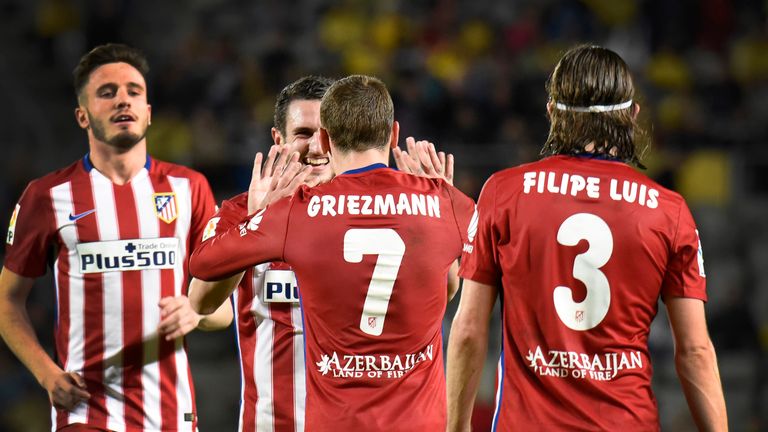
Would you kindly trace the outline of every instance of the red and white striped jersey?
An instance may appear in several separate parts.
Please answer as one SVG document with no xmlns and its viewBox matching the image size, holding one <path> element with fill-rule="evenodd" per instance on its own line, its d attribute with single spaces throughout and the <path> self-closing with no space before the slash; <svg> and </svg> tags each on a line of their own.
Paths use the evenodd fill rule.
<svg viewBox="0 0 768 432">
<path fill-rule="evenodd" d="M 53 430 L 72 423 L 84 423 L 113 430 L 137 430 L 156 431 L 195 430 L 197 425 L 193 386 L 183 338 L 168 342 L 158 336 L 157 327 L 160 321 L 159 299 L 187 293 L 187 263 L 189 252 L 200 239 L 207 220 L 215 210 L 215 201 L 206 179 L 199 173 L 184 167 L 147 158 L 146 166 L 126 185 L 116 185 L 91 166 L 87 154 L 84 159 L 30 183 L 18 203 L 8 231 L 5 267 L 22 276 L 34 278 L 44 274 L 49 263 L 53 268 L 56 287 L 57 311 L 55 334 L 57 361 L 64 370 L 78 372 L 83 376 L 92 397 L 69 412 L 52 410 Z"/>
<path fill-rule="evenodd" d="M 234 295 L 237 336 L 241 366 L 241 400 L 239 426 L 240 432 L 298 432 L 304 430 L 304 410 L 306 397 L 303 324 L 295 275 L 288 264 L 278 262 L 257 265 L 247 270 Z M 221 208 L 238 209 L 228 213 L 217 213 L 211 228 L 220 230 L 238 223 L 241 219 L 232 217 L 240 212 L 243 218 L 247 215 L 247 192 L 223 203 Z"/>
<path fill-rule="evenodd" d="M 271 279 L 287 277 L 296 280 L 287 263 L 272 263 L 257 266 L 247 271 L 235 294 L 237 335 L 241 366 L 241 401 L 239 427 L 240 432 L 263 431 L 287 432 L 304 430 L 304 411 L 306 394 L 305 379 L 304 344 L 301 310 L 296 296 L 287 296 L 275 293 L 273 288 L 271 297 L 278 297 L 274 302 L 269 299 Z"/>
</svg>

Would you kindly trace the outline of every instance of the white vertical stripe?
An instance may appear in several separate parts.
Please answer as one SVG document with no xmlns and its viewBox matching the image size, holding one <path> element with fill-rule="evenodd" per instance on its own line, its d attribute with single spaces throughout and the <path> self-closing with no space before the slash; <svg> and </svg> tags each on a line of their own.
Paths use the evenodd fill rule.
<svg viewBox="0 0 768 432">
<path fill-rule="evenodd" d="M 296 431 L 301 432 L 304 430 L 304 420 L 306 393 L 305 368 L 305 362 L 304 343 L 301 308 L 297 305 L 293 305 L 291 315 L 293 327 L 296 333 L 293 338 L 294 344 L 294 390 L 294 411 Z"/>
<path fill-rule="evenodd" d="M 240 290 L 238 286 L 234 291 L 232 295 L 233 303 L 234 321 L 236 333 L 236 344 L 238 352 L 240 375 L 240 381 L 241 385 L 240 390 L 240 404 L 238 418 L 238 432 L 243 430 L 244 408 L 246 403 L 245 398 L 245 382 L 244 367 L 242 359 L 243 359 L 243 350 L 241 336 L 241 331 L 239 322 L 240 318 L 239 305 Z"/>
<path fill-rule="evenodd" d="M 193 412 L 193 403 L 191 395 L 191 389 L 189 381 L 189 371 L 188 360 L 183 345 L 183 338 L 178 338 L 175 342 L 175 356 L 177 371 L 177 389 L 178 423 L 179 431 L 193 431 L 193 422 L 189 421 L 185 421 L 184 414 Z"/>
<path fill-rule="evenodd" d="M 168 177 L 171 186 L 176 195 L 176 199 L 178 203 L 176 224 L 175 227 L 175 235 L 179 240 L 180 250 L 179 252 L 180 256 L 174 269 L 175 281 L 175 295 L 180 295 L 186 291 L 184 276 L 184 270 L 187 264 L 186 260 L 187 256 L 187 249 L 189 233 L 192 221 L 192 201 L 191 188 L 189 179 L 169 176 Z M 193 239 L 196 241 L 200 239 Z"/>
<path fill-rule="evenodd" d="M 106 406 L 108 414 L 107 428 L 114 430 L 124 427 L 124 405 L 122 400 L 112 395 L 123 395 L 122 379 L 123 363 L 122 358 L 124 342 L 123 337 L 123 299 L 122 272 L 106 272 L 101 274 L 103 291 L 104 373 L 104 380 L 106 399 Z M 94 215 L 97 221 L 100 241 L 115 240 L 120 238 L 118 217 L 112 182 L 93 168 L 90 174 L 96 211 Z"/>
<path fill-rule="evenodd" d="M 158 305 L 161 293 L 160 288 L 161 281 L 160 270 L 155 269 L 141 271 L 142 308 L 143 366 L 141 376 L 141 380 L 143 392 L 144 428 L 151 430 L 159 430 L 162 425 L 160 391 L 159 344 L 157 329 L 160 319 L 160 309 Z M 132 182 L 132 188 L 136 207 L 140 238 L 159 238 L 159 221 L 157 217 L 152 196 L 154 192 L 151 180 L 148 176 L 138 176 Z"/>
<path fill-rule="evenodd" d="M 256 410 L 256 420 L 257 426 L 256 430 L 260 432 L 268 432 L 274 430 L 274 417 L 272 367 L 272 361 L 274 341 L 273 342 L 274 321 L 270 319 L 266 319 L 257 327 L 256 336 L 256 345 L 253 372 L 255 378 L 258 395 L 258 400 Z"/>
<path fill-rule="evenodd" d="M 178 296 L 186 293 L 186 281 L 184 275 L 184 270 L 187 264 L 187 247 L 190 227 L 192 222 L 192 197 L 190 181 L 186 178 L 167 176 L 168 180 L 176 196 L 176 200 L 178 204 L 175 232 L 180 244 L 179 258 L 174 269 L 174 278 L 175 282 L 174 293 Z M 183 338 L 177 339 L 175 354 L 177 373 L 177 384 L 178 422 L 180 430 L 191 430 L 193 423 L 184 420 L 185 413 L 193 413 L 191 384 L 189 378 L 187 357 L 183 345 Z"/>
<path fill-rule="evenodd" d="M 79 241 L 75 224 L 69 220 L 69 216 L 74 213 L 73 199 L 71 189 L 71 184 L 67 182 L 53 187 L 50 192 L 53 203 L 54 216 L 59 234 L 68 250 L 67 258 L 70 270 L 69 285 L 69 317 L 61 317 L 58 302 L 56 306 L 59 320 L 69 320 L 68 342 L 66 349 L 67 360 L 62 369 L 68 371 L 74 371 L 82 375 L 84 364 L 84 294 L 83 278 L 79 271 L 79 262 L 76 251 L 76 245 Z M 69 422 L 83 422 L 87 420 L 88 407 L 87 403 L 82 403 L 69 413 Z M 59 282 L 62 277 L 59 270 L 58 257 L 54 267 L 54 277 L 56 282 L 57 298 L 61 298 Z M 52 408 L 52 430 L 56 429 L 56 410 Z"/>
</svg>

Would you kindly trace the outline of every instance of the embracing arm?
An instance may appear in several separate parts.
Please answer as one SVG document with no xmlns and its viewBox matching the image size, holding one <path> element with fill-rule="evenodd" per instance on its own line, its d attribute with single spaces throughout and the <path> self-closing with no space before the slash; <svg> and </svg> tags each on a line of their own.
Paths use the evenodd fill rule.
<svg viewBox="0 0 768 432">
<path fill-rule="evenodd" d="M 728 431 L 726 407 L 714 347 L 707 332 L 703 301 L 691 298 L 673 297 L 665 300 L 675 344 L 675 365 L 690 411 L 699 430 L 706 431 Z"/>
<path fill-rule="evenodd" d="M 204 281 L 194 278 L 190 284 L 189 295 L 192 307 L 196 311 L 203 314 L 213 312 L 213 315 L 219 314 L 222 307 L 227 304 L 231 316 L 232 311 L 230 303 L 226 300 L 236 288 L 243 276 L 245 272 L 240 272 L 228 278 L 217 281 Z"/>
<path fill-rule="evenodd" d="M 81 376 L 74 372 L 65 372 L 55 363 L 41 345 L 36 335 L 26 309 L 26 301 L 33 285 L 34 279 L 23 277 L 4 267 L 0 276 L 0 333 L 8 346 L 25 366 L 30 370 L 40 384 L 48 393 L 51 401 L 55 407 L 69 410 L 73 408 L 80 402 L 88 399 L 90 395 L 86 390 L 85 382 Z"/>
<path fill-rule="evenodd" d="M 190 284 L 188 296 L 181 295 L 179 296 L 162 298 L 159 303 L 161 310 L 161 321 L 158 326 L 158 332 L 168 340 L 184 336 L 196 328 L 205 331 L 212 331 L 224 329 L 230 325 L 233 319 L 233 312 L 231 303 L 224 297 L 221 302 L 202 312 L 192 303 L 192 296 L 195 291 L 204 291 L 207 286 L 216 284 L 193 279 Z M 234 287 L 239 282 L 239 278 L 234 281 Z"/>
<path fill-rule="evenodd" d="M 472 412 L 487 351 L 490 318 L 497 295 L 497 287 L 469 280 L 464 280 L 460 303 L 452 324 L 448 345 L 447 370 L 448 418 L 448 431 L 469 431 Z"/>
</svg>

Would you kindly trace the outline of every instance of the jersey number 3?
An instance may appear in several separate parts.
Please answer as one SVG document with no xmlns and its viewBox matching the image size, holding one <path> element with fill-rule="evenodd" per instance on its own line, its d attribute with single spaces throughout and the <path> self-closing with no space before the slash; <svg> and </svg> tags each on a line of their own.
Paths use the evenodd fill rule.
<svg viewBox="0 0 768 432">
<path fill-rule="evenodd" d="M 578 213 L 567 218 L 560 227 L 557 236 L 558 243 L 565 246 L 575 246 L 582 240 L 588 240 L 589 246 L 586 251 L 576 256 L 573 267 L 573 276 L 584 284 L 586 288 L 586 295 L 583 301 L 577 303 L 573 301 L 572 289 L 565 286 L 556 286 L 553 295 L 555 308 L 559 318 L 566 326 L 574 330 L 583 331 L 591 329 L 598 325 L 606 316 L 611 302 L 610 285 L 604 273 L 600 270 L 610 259 L 613 249 L 613 240 L 611 230 L 604 220 L 595 215 L 586 213 Z"/>
<path fill-rule="evenodd" d="M 401 237 L 392 229 L 351 229 L 346 232 L 344 239 L 344 259 L 351 263 L 360 263 L 364 255 L 377 255 L 376 263 L 367 292 L 360 322 L 360 329 L 367 334 L 375 336 L 381 336 L 390 299 L 405 250 L 405 245 Z"/>
</svg>

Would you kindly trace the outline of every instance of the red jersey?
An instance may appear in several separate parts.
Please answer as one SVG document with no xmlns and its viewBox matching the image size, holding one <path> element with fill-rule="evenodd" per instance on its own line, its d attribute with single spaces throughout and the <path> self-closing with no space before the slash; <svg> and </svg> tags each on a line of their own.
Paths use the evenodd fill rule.
<svg viewBox="0 0 768 432">
<path fill-rule="evenodd" d="M 239 431 L 244 432 L 254 431 L 295 432 L 304 431 L 304 410 L 306 397 L 303 324 L 295 275 L 288 264 L 278 262 L 260 264 L 248 269 L 233 295 L 241 375 L 241 401 L 239 417 Z M 222 203 L 222 209 L 210 221 L 204 239 L 220 231 L 236 225 L 247 216 L 247 192 Z"/>
<path fill-rule="evenodd" d="M 52 410 L 54 430 L 72 423 L 84 423 L 113 430 L 195 430 L 196 424 L 193 386 L 183 339 L 167 342 L 156 333 L 160 318 L 159 299 L 187 293 L 187 255 L 200 238 L 206 222 L 215 209 L 215 202 L 206 178 L 193 170 L 148 158 L 146 166 L 126 185 L 117 185 L 93 168 L 87 156 L 83 160 L 31 182 L 18 203 L 8 231 L 5 267 L 21 276 L 35 278 L 44 274 L 49 260 L 54 272 L 57 302 L 55 337 L 57 362 L 64 370 L 77 372 L 84 377 L 91 398 L 70 412 Z"/>
<path fill-rule="evenodd" d="M 656 401 L 651 388 L 652 369 L 647 344 L 650 324 L 656 314 L 658 298 L 681 296 L 706 300 L 704 271 L 698 234 L 692 217 L 681 195 L 662 187 L 624 163 L 583 157 L 556 156 L 494 174 L 485 184 L 478 203 L 479 220 L 473 241 L 463 254 L 460 275 L 467 279 L 500 287 L 503 319 L 501 374 L 493 430 L 659 430 Z"/>
<path fill-rule="evenodd" d="M 398 172 L 378 164 L 340 175 L 328 183 L 312 188 L 302 187 L 292 198 L 279 201 L 240 224 L 204 242 L 194 253 L 190 264 L 193 275 L 205 280 L 220 279 L 261 262 L 281 260 L 291 264 L 298 281 L 304 315 L 307 374 L 306 426 L 309 431 L 384 430 L 413 431 L 444 430 L 446 426 L 445 378 L 443 370 L 441 324 L 447 301 L 446 277 L 449 266 L 459 256 L 474 209 L 473 201 L 442 180 L 428 179 Z"/>
</svg>

